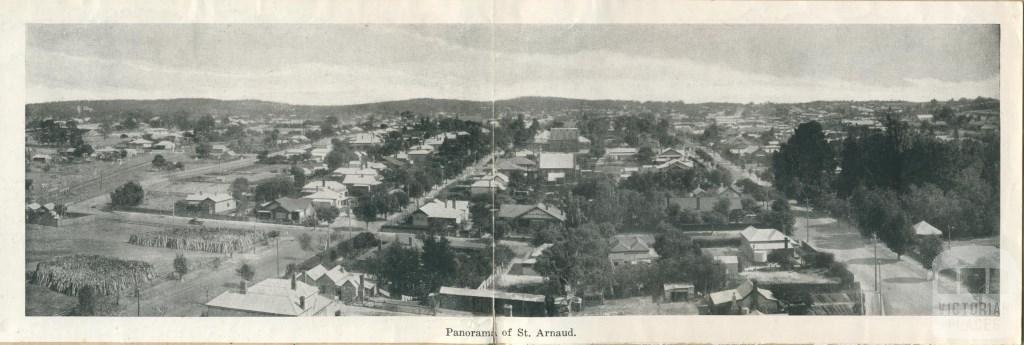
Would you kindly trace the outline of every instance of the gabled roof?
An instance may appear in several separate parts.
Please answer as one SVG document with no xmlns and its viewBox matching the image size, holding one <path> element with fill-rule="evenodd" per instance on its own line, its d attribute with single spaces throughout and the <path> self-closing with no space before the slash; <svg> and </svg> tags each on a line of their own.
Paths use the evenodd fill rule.
<svg viewBox="0 0 1024 345">
<path fill-rule="evenodd" d="M 570 153 L 541 153 L 539 159 L 539 169 L 575 169 L 575 163 L 574 154 Z"/>
<path fill-rule="evenodd" d="M 656 166 L 655 168 L 660 170 L 675 166 L 686 168 L 691 168 L 695 165 L 691 161 L 678 158 L 670 160 Z"/>
<path fill-rule="evenodd" d="M 312 280 L 315 281 L 317 280 L 329 271 L 321 264 L 319 264 L 304 272 L 305 275 Z"/>
<path fill-rule="evenodd" d="M 377 180 L 374 175 L 346 175 L 343 181 L 344 184 L 353 185 L 365 185 L 372 186 L 379 185 L 381 182 Z"/>
<path fill-rule="evenodd" d="M 340 193 L 329 189 L 323 189 L 317 191 L 313 193 L 302 197 L 302 198 L 312 200 L 320 199 L 339 200 L 347 198 Z"/>
<path fill-rule="evenodd" d="M 332 302 L 318 295 L 318 288 L 298 281 L 294 290 L 290 288 L 291 280 L 272 278 L 260 282 L 246 289 L 246 293 L 227 291 L 206 303 L 206 306 L 284 316 L 304 316 L 314 314 Z M 300 297 L 304 298 L 305 308 L 299 308 Z"/>
<path fill-rule="evenodd" d="M 468 201 L 461 201 L 455 200 L 443 201 L 435 199 L 419 208 L 418 211 L 423 213 L 429 218 L 454 219 L 459 222 L 468 215 L 469 203 Z"/>
<path fill-rule="evenodd" d="M 615 245 L 611 250 L 611 252 L 646 252 L 651 249 L 640 237 L 636 236 L 631 236 L 624 238 L 620 238 Z"/>
<path fill-rule="evenodd" d="M 633 147 L 619 147 L 615 148 L 606 148 L 605 155 L 617 156 L 622 155 L 635 155 L 638 153 L 638 149 Z"/>
<path fill-rule="evenodd" d="M 760 229 L 749 226 L 741 232 L 741 236 L 745 238 L 750 242 L 769 242 L 786 240 L 788 237 L 780 231 L 775 229 Z"/>
<path fill-rule="evenodd" d="M 489 179 L 481 179 L 483 180 L 478 180 L 471 184 L 470 188 L 496 188 L 502 190 L 506 189 L 506 185 L 499 180 Z"/>
<path fill-rule="evenodd" d="M 560 221 L 565 221 L 565 213 L 556 207 L 543 204 L 532 205 L 510 204 L 502 204 L 499 210 L 499 218 L 517 218 L 535 209 L 537 209 L 552 216 Z"/>
<path fill-rule="evenodd" d="M 311 200 L 298 198 L 300 199 L 284 197 L 275 200 L 273 203 L 275 203 L 282 208 L 290 212 L 304 210 L 311 207 Z"/>
<path fill-rule="evenodd" d="M 921 221 L 913 226 L 916 235 L 924 236 L 937 235 L 942 236 L 943 232 L 925 221 Z"/>
<path fill-rule="evenodd" d="M 189 201 L 200 201 L 208 199 L 215 202 L 220 202 L 229 200 L 233 199 L 231 195 L 224 193 L 204 194 L 206 193 L 196 193 L 187 195 L 186 200 Z"/>
<path fill-rule="evenodd" d="M 735 288 L 711 293 L 709 297 L 714 305 L 717 305 L 725 303 L 730 303 L 735 298 L 736 301 L 742 300 L 750 294 L 753 290 L 753 285 L 750 280 L 746 280 Z M 771 291 L 759 287 L 757 290 L 762 298 L 773 301 L 776 301 L 776 299 Z"/>
<path fill-rule="evenodd" d="M 332 190 L 338 192 L 346 191 L 348 189 L 342 183 L 335 181 L 325 181 L 312 181 L 303 186 L 303 190 Z"/>
</svg>

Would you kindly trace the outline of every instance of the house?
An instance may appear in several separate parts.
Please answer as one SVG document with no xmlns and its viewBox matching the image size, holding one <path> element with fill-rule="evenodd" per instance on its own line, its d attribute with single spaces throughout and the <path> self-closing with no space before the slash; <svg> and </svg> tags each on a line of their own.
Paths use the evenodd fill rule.
<svg viewBox="0 0 1024 345">
<path fill-rule="evenodd" d="M 191 194 L 187 195 L 184 201 L 188 211 L 209 215 L 218 214 L 234 211 L 238 205 L 235 200 L 230 194 L 224 193 L 220 193 L 208 194 L 200 192 L 200 193 Z"/>
<path fill-rule="evenodd" d="M 234 152 L 225 145 L 221 144 L 215 144 L 211 145 L 210 156 L 233 156 L 237 154 Z"/>
<path fill-rule="evenodd" d="M 476 181 L 470 185 L 470 191 L 471 195 L 478 195 L 496 193 L 503 191 L 507 188 L 506 184 L 497 179 L 489 178 L 491 179 L 480 179 Z"/>
<path fill-rule="evenodd" d="M 663 301 L 673 302 L 686 301 L 690 300 L 691 297 L 696 296 L 695 286 L 690 283 L 668 283 L 663 285 Z"/>
<path fill-rule="evenodd" d="M 662 163 L 674 160 L 679 160 L 687 157 L 687 153 L 683 149 L 670 148 L 666 148 L 660 152 L 656 155 L 654 161 L 657 163 Z"/>
<path fill-rule="evenodd" d="M 564 212 L 555 207 L 541 203 L 534 205 L 512 204 L 502 204 L 498 213 L 498 218 L 512 226 L 512 233 L 506 236 L 529 236 L 533 234 L 526 230 L 533 229 L 538 229 L 549 226 L 563 226 L 566 219 Z"/>
<path fill-rule="evenodd" d="M 709 313 L 717 315 L 738 315 L 763 314 L 775 314 L 783 312 L 784 306 L 773 294 L 770 290 L 759 288 L 756 281 L 744 280 L 740 285 L 733 289 L 724 290 L 708 294 L 706 302 L 709 307 Z"/>
<path fill-rule="evenodd" d="M 246 287 L 243 280 L 238 291 L 226 291 L 206 303 L 207 315 L 216 317 L 227 316 L 315 316 L 320 314 L 335 302 L 318 294 L 318 288 L 294 279 L 285 279 L 271 278 L 262 281 L 250 287 Z"/>
<path fill-rule="evenodd" d="M 353 135 L 349 139 L 349 145 L 355 149 L 364 150 L 374 146 L 377 146 L 383 144 L 383 139 L 379 135 L 372 133 L 358 133 Z"/>
<path fill-rule="evenodd" d="M 448 201 L 435 199 L 422 206 L 411 214 L 412 225 L 418 227 L 444 229 L 453 228 L 457 230 L 461 230 L 468 227 L 469 213 L 469 201 L 446 200 Z"/>
<path fill-rule="evenodd" d="M 322 189 L 308 195 L 303 196 L 302 199 L 310 200 L 314 205 L 314 207 L 334 207 L 340 209 L 342 209 L 348 206 L 348 197 L 343 194 L 330 189 Z"/>
<path fill-rule="evenodd" d="M 555 182 L 575 178 L 577 167 L 575 163 L 575 156 L 571 153 L 540 153 L 538 168 L 545 177 L 546 181 L 551 182 Z"/>
<path fill-rule="evenodd" d="M 608 256 L 613 266 L 628 265 L 632 265 L 646 263 L 652 263 L 660 257 L 653 248 L 648 245 L 645 241 L 638 236 L 632 236 L 617 238 L 617 243 L 612 247 Z"/>
<path fill-rule="evenodd" d="M 165 140 L 152 145 L 152 148 L 156 150 L 166 150 L 171 151 L 175 150 L 176 145 L 174 142 Z"/>
<path fill-rule="evenodd" d="M 36 154 L 31 157 L 31 161 L 36 162 L 43 163 L 47 163 L 52 162 L 52 158 L 50 155 L 44 154 Z"/>
<path fill-rule="evenodd" d="M 774 229 L 759 229 L 752 226 L 749 226 L 740 233 L 741 244 L 740 249 L 742 255 L 748 260 L 754 263 L 766 263 L 771 252 L 779 250 L 785 250 L 794 253 L 798 243 L 778 230 Z"/>
<path fill-rule="evenodd" d="M 723 200 L 728 203 L 728 211 L 742 209 L 742 194 L 738 190 L 731 186 L 721 187 L 711 191 L 703 190 L 699 186 L 682 197 L 670 198 L 670 202 L 678 205 L 683 210 L 706 212 L 714 211 L 717 204 Z"/>
<path fill-rule="evenodd" d="M 128 142 L 128 147 L 134 148 L 137 149 L 148 149 L 152 147 L 153 143 L 152 141 L 141 138 L 138 138 Z"/>
<path fill-rule="evenodd" d="M 605 155 L 600 158 L 606 162 L 614 162 L 627 161 L 632 159 L 640 151 L 636 148 L 630 147 L 619 147 L 617 148 L 606 148 Z"/>
<path fill-rule="evenodd" d="M 258 218 L 268 220 L 295 222 L 303 222 L 306 218 L 315 217 L 315 207 L 311 200 L 283 197 L 276 200 L 259 205 L 256 212 Z"/>
<path fill-rule="evenodd" d="M 655 170 L 662 171 L 676 169 L 685 170 L 694 168 L 694 163 L 688 159 L 684 159 L 676 158 L 661 163 L 653 167 Z"/>
<path fill-rule="evenodd" d="M 495 170 L 504 174 L 510 174 L 516 172 L 528 174 L 536 171 L 538 166 L 536 162 L 524 157 L 512 157 L 514 158 L 502 159 L 498 159 L 494 165 Z"/>
<path fill-rule="evenodd" d="M 44 205 L 41 205 L 37 203 L 31 203 L 26 206 L 26 223 L 40 224 L 47 225 L 59 226 L 59 222 L 62 216 L 57 211 L 55 203 L 48 203 Z"/>
<path fill-rule="evenodd" d="M 314 148 L 309 152 L 312 159 L 317 160 L 315 161 L 323 162 L 328 154 L 331 152 L 331 148 Z"/>
<path fill-rule="evenodd" d="M 375 169 L 364 168 L 356 166 L 358 167 L 340 167 L 334 170 L 331 175 L 338 178 L 343 178 L 347 177 L 351 175 L 360 175 L 376 177 L 380 175 L 379 171 Z"/>
<path fill-rule="evenodd" d="M 323 180 L 319 181 L 315 181 L 309 182 L 303 186 L 302 191 L 304 193 L 314 193 L 318 191 L 325 190 L 329 190 L 337 192 L 342 194 L 343 196 L 347 194 L 347 188 L 341 183 L 336 181 L 328 180 Z"/>
<path fill-rule="evenodd" d="M 376 285 L 372 282 L 364 278 L 363 274 L 347 272 L 339 265 L 329 270 L 322 265 L 318 265 L 306 271 L 299 275 L 298 281 L 318 288 L 320 294 L 324 294 L 330 296 L 334 299 L 346 302 L 350 302 L 365 296 L 371 297 L 376 296 Z"/>
<path fill-rule="evenodd" d="M 410 148 L 407 152 L 408 159 L 415 165 L 425 165 L 429 163 L 429 160 L 432 156 L 435 150 L 433 146 L 427 145 L 418 145 Z"/>
<path fill-rule="evenodd" d="M 358 189 L 368 191 L 382 183 L 377 179 L 376 175 L 346 175 L 342 182 L 349 190 Z"/>
</svg>

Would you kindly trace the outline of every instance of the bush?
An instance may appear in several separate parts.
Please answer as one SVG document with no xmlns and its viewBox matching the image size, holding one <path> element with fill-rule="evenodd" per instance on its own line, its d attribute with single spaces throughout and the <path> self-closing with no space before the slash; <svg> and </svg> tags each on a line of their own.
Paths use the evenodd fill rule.
<svg viewBox="0 0 1024 345">
<path fill-rule="evenodd" d="M 177 254 L 173 262 L 173 266 L 175 271 L 178 275 L 180 280 L 185 274 L 189 273 L 188 272 L 188 267 L 187 260 L 183 254 Z"/>
<path fill-rule="evenodd" d="M 312 250 L 312 236 L 308 233 L 302 233 L 298 238 L 299 243 L 301 248 L 302 249 L 307 251 Z"/>
<path fill-rule="evenodd" d="M 377 246 L 381 242 L 374 234 L 367 232 L 362 232 L 354 237 L 352 240 L 352 244 L 355 249 L 363 249 Z"/>
<path fill-rule="evenodd" d="M 144 196 L 144 192 L 140 184 L 134 181 L 131 181 L 115 189 L 116 190 L 110 194 L 111 204 L 116 207 L 123 206 L 138 206 L 143 200 Z"/>
</svg>

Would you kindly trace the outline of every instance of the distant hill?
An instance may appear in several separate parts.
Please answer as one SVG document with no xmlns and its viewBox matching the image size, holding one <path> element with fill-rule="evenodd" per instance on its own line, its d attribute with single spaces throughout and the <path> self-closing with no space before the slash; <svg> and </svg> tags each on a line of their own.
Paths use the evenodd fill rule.
<svg viewBox="0 0 1024 345">
<path fill-rule="evenodd" d="M 85 116 L 97 118 L 112 117 L 118 118 L 132 113 L 147 118 L 154 116 L 173 117 L 182 114 L 225 116 L 240 116 L 293 115 L 302 119 L 319 119 L 325 116 L 337 116 L 343 119 L 370 115 L 391 116 L 407 111 L 419 114 L 445 114 L 471 119 L 490 119 L 492 112 L 492 102 L 425 98 L 347 105 L 301 105 L 255 100 L 223 100 L 199 98 L 183 98 L 181 99 L 64 101 L 28 104 L 25 109 L 28 119 L 51 117 L 62 118 Z M 542 113 L 562 113 L 574 111 L 605 110 L 699 113 L 706 113 L 711 108 L 718 109 L 745 106 L 739 103 L 706 103 L 692 104 L 681 102 L 645 102 L 622 100 L 594 100 L 548 97 L 520 97 L 493 102 L 493 110 L 500 114 L 523 112 Z M 790 104 L 805 106 L 825 106 L 830 104 L 883 103 L 899 105 L 916 104 L 912 102 L 896 101 L 875 101 L 861 102 L 839 101 L 818 101 L 816 102 Z M 990 107 L 993 103 L 997 108 L 999 100 L 978 98 L 973 100 L 961 99 L 954 104 Z"/>
</svg>

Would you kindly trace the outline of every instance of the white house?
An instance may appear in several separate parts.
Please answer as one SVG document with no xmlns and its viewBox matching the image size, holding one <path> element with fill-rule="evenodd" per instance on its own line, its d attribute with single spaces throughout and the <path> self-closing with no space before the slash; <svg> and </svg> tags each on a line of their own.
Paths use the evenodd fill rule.
<svg viewBox="0 0 1024 345">
<path fill-rule="evenodd" d="M 769 253 L 778 250 L 788 250 L 793 249 L 798 246 L 797 242 L 780 231 L 775 229 L 760 229 L 749 226 L 741 232 L 741 252 L 754 263 L 766 263 Z"/>
</svg>

